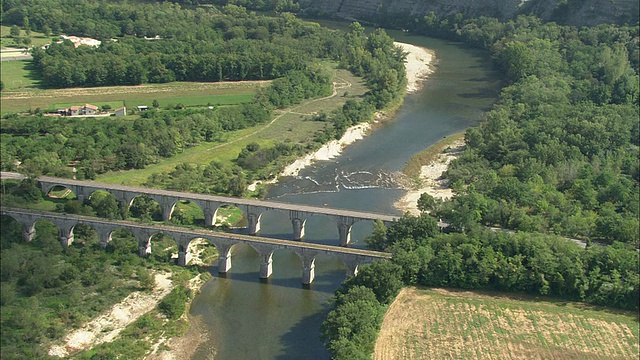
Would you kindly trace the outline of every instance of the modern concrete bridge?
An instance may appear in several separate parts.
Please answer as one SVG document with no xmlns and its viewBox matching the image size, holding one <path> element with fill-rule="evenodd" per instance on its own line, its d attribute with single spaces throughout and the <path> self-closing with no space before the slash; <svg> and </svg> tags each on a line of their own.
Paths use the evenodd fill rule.
<svg viewBox="0 0 640 360">
<path fill-rule="evenodd" d="M 236 244 L 242 243 L 250 245 L 260 256 L 260 277 L 265 279 L 270 277 L 272 273 L 272 256 L 274 251 L 278 249 L 289 249 L 300 257 L 302 265 L 302 284 L 310 284 L 314 279 L 315 258 L 319 255 L 327 254 L 340 259 L 344 264 L 347 270 L 347 276 L 355 275 L 359 265 L 379 259 L 391 259 L 391 254 L 366 250 L 292 241 L 229 233 L 217 232 L 209 230 L 196 230 L 170 226 L 150 225 L 127 221 L 116 221 L 84 216 L 43 212 L 15 208 L 1 207 L 0 214 L 13 218 L 24 226 L 23 235 L 26 241 L 31 241 L 35 235 L 35 222 L 41 219 L 45 219 L 53 223 L 60 230 L 60 239 L 62 246 L 68 247 L 73 241 L 73 229 L 79 224 L 84 224 L 92 227 L 98 235 L 100 246 L 104 248 L 110 242 L 113 231 L 119 229 L 129 230 L 138 240 L 139 256 L 146 256 L 151 253 L 151 238 L 155 235 L 161 233 L 173 238 L 178 247 L 178 264 L 185 267 L 190 260 L 189 246 L 192 240 L 199 238 L 204 239 L 215 246 L 218 252 L 218 265 L 220 274 L 228 272 L 231 268 L 232 247 Z"/>
<path fill-rule="evenodd" d="M 202 209 L 204 214 L 205 226 L 214 226 L 217 209 L 224 205 L 232 205 L 241 209 L 245 214 L 248 221 L 248 233 L 253 236 L 259 232 L 262 214 L 269 210 L 278 210 L 288 212 L 292 223 L 294 240 L 300 240 L 304 237 L 306 220 L 315 215 L 324 215 L 333 219 L 337 225 L 339 244 L 346 247 L 349 243 L 352 225 L 358 221 L 367 220 L 382 220 L 387 226 L 399 216 L 312 206 L 270 201 L 200 194 L 156 189 L 59 178 L 42 176 L 37 179 L 41 189 L 46 194 L 58 185 L 70 189 L 77 197 L 80 202 L 88 199 L 96 190 L 104 190 L 114 195 L 124 209 L 128 209 L 132 204 L 135 197 L 145 194 L 159 203 L 164 221 L 170 220 L 172 211 L 178 201 L 185 200 L 195 203 Z M 25 175 L 9 172 L 0 172 L 1 179 L 24 179 Z"/>
</svg>

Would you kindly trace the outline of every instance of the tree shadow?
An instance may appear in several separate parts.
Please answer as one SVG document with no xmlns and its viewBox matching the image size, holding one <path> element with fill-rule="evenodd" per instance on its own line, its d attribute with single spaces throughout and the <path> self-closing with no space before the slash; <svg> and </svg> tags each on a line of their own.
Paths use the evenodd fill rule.
<svg viewBox="0 0 640 360">
<path fill-rule="evenodd" d="M 23 69 L 26 73 L 25 77 L 30 80 L 34 82 L 35 87 L 41 88 L 43 87 L 42 83 L 43 79 L 40 72 L 38 70 L 35 66 L 33 62 L 33 60 L 26 60 L 24 61 L 23 62 Z"/>
<path fill-rule="evenodd" d="M 274 359 L 281 360 L 298 360 L 302 359 L 309 360 L 319 360 L 330 359 L 330 355 L 320 338 L 320 326 L 326 317 L 329 309 L 326 305 L 323 310 L 309 316 L 305 317 L 289 329 L 290 330 L 279 339 L 283 345 L 283 353 Z"/>
</svg>

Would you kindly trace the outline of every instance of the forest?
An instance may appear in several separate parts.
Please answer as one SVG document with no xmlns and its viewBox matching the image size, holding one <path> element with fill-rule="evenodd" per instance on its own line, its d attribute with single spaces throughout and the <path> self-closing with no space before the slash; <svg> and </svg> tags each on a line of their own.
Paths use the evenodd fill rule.
<svg viewBox="0 0 640 360">
<path fill-rule="evenodd" d="M 639 26 L 600 25 L 592 28 L 573 28 L 525 16 L 503 23 L 491 18 L 466 19 L 459 15 L 441 17 L 431 14 L 411 20 L 391 16 L 373 21 L 384 26 L 407 29 L 415 33 L 457 41 L 488 50 L 495 66 L 504 74 L 504 86 L 499 99 L 480 125 L 465 132 L 467 148 L 446 172 L 456 196 L 444 204 L 424 197 L 422 216 L 406 216 L 387 229 L 378 224 L 366 243 L 373 249 L 393 252 L 393 260 L 365 266 L 337 290 L 334 303 L 321 332 L 334 359 L 369 358 L 386 308 L 404 285 L 417 285 L 499 290 L 544 296 L 638 311 L 639 284 L 638 263 L 640 168 L 638 161 L 640 140 L 638 70 Z M 15 170 L 18 161 L 31 173 L 71 176 L 64 164 L 79 161 L 79 175 L 88 178 L 103 171 L 142 167 L 198 142 L 224 139 L 224 132 L 268 121 L 272 108 L 288 106 L 298 99 L 326 94 L 328 84 L 291 94 L 292 84 L 327 78 L 300 59 L 319 58 L 334 60 L 366 80 L 371 92 L 361 101 L 351 101 L 336 111 L 319 114 L 315 120 L 327 122 L 327 130 L 315 135 L 318 144 L 341 135 L 348 126 L 370 118 L 373 112 L 398 100 L 404 88 L 403 54 L 392 46 L 392 40 L 381 29 L 368 34 L 355 22 L 348 33 L 340 35 L 283 14 L 265 19 L 227 2 L 220 13 L 202 7 L 188 8 L 192 2 L 135 5 L 124 3 L 42 0 L 4 0 L 3 21 L 40 31 L 91 36 L 104 40 L 118 38 L 96 49 L 59 44 L 33 54 L 40 70 L 51 87 L 102 85 L 185 80 L 278 79 L 251 104 L 208 110 L 149 113 L 128 124 L 114 122 L 104 128 L 90 123 L 44 123 L 41 116 L 10 116 L 2 120 L 2 170 Z M 268 149 L 250 143 L 239 155 L 233 167 L 214 162 L 202 168 L 183 163 L 171 172 L 152 176 L 146 185 L 183 190 L 241 195 L 248 180 L 268 176 L 266 167 L 310 149 L 279 143 Z M 258 10 L 295 9 L 293 1 L 245 1 L 236 3 Z M 25 280 L 13 286 L 15 295 L 27 302 Z M 450 223 L 450 233 L 441 233 L 432 214 Z M 587 239 L 586 250 L 557 236 Z M 256 52 L 262 46 L 284 57 L 279 60 Z M 69 58 L 86 63 L 77 70 L 64 65 Z M 495 226 L 516 231 L 512 233 L 489 231 L 484 226 Z M 254 56 L 244 65 L 238 65 L 245 50 Z M 97 62 L 107 71 L 90 68 Z M 122 61 L 114 59 L 117 52 L 124 53 Z M 124 135 L 139 140 L 127 144 Z M 86 134 L 82 140 L 74 137 L 75 132 Z M 72 9 L 68 17 L 58 9 Z M 144 39 L 158 35 L 160 40 Z"/>
<path fill-rule="evenodd" d="M 334 359 L 370 359 L 385 310 L 404 285 L 496 290 L 546 296 L 638 311 L 640 280 L 638 268 L 640 182 L 639 153 L 640 138 L 638 73 L 639 27 L 608 25 L 578 29 L 524 16 L 505 23 L 489 18 L 466 19 L 461 16 L 437 17 L 434 13 L 411 22 L 404 17 L 371 20 L 385 26 L 408 29 L 416 33 L 458 41 L 488 50 L 495 65 L 506 77 L 498 103 L 485 116 L 480 126 L 468 130 L 465 135 L 466 149 L 462 156 L 451 164 L 446 174 L 454 191 L 452 201 L 440 202 L 424 194 L 419 203 L 423 215 L 417 217 L 406 215 L 387 229 L 379 223 L 367 241 L 369 248 L 394 253 L 393 262 L 366 266 L 358 276 L 347 280 L 336 293 L 332 309 L 323 324 L 323 338 Z M 587 239 L 589 245 L 584 249 L 554 234 Z M 441 234 L 436 218 L 441 218 L 451 225 L 447 234 Z M 519 230 L 513 234 L 489 230 L 484 225 Z M 610 244 L 604 247 L 589 240 Z"/>
</svg>

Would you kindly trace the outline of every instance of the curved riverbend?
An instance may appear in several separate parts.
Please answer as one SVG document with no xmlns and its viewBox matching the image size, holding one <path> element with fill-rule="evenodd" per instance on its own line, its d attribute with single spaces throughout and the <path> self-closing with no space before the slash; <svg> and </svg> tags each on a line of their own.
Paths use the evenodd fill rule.
<svg viewBox="0 0 640 360">
<path fill-rule="evenodd" d="M 329 161 L 319 161 L 302 170 L 297 177 L 282 178 L 269 192 L 268 198 L 295 203 L 386 213 L 399 213 L 392 205 L 406 192 L 398 184 L 397 175 L 411 156 L 446 136 L 459 132 L 478 123 L 482 115 L 496 99 L 499 89 L 498 75 L 492 71 L 486 54 L 450 42 L 389 31 L 396 40 L 432 49 L 436 55 L 435 72 L 431 74 L 421 90 L 406 97 L 394 120 L 386 122 L 365 138 L 344 149 L 342 155 Z M 273 274 L 266 284 L 259 280 L 259 256 L 248 246 L 239 246 L 235 249 L 232 269 L 224 279 L 216 276 L 206 284 L 192 303 L 191 316 L 199 318 L 208 330 L 208 340 L 195 352 L 194 359 L 328 359 L 329 355 L 319 338 L 319 327 L 326 314 L 327 303 L 333 292 L 344 279 L 344 267 L 337 259 L 319 258 L 316 262 L 316 279 L 309 289 L 301 286 L 301 264 L 298 256 L 287 250 L 276 251 L 273 256 Z M 314 217 L 304 240 L 319 243 L 330 242 L 336 231 L 333 223 L 324 217 Z M 260 234 L 267 236 L 286 237 L 291 232 L 288 216 L 269 211 L 263 216 L 276 218 L 278 225 L 264 226 Z M 363 237 L 372 229 L 370 223 L 357 225 L 352 232 L 353 247 L 363 247 Z M 264 221 L 265 225 L 276 221 Z M 218 274 L 215 266 L 212 274 Z"/>
</svg>

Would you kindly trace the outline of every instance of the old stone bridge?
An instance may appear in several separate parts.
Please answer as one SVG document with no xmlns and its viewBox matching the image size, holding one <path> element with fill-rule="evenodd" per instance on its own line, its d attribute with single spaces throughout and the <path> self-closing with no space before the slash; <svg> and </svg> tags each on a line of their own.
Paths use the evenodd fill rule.
<svg viewBox="0 0 640 360">
<path fill-rule="evenodd" d="M 11 217 L 24 226 L 23 236 L 27 241 L 31 241 L 35 235 L 35 222 L 41 219 L 49 220 L 59 229 L 61 244 L 66 247 L 73 242 L 73 229 L 79 224 L 84 224 L 92 227 L 98 235 L 100 246 L 104 248 L 110 242 L 113 231 L 120 229 L 125 229 L 129 231 L 138 239 L 139 256 L 146 256 L 151 253 L 151 240 L 153 236 L 160 233 L 173 238 L 178 247 L 178 264 L 185 267 L 190 260 L 189 246 L 192 240 L 199 238 L 204 239 L 215 246 L 218 252 L 218 268 L 220 273 L 227 273 L 231 268 L 232 249 L 234 245 L 241 243 L 250 245 L 260 256 L 260 278 L 269 278 L 272 273 L 272 256 L 274 251 L 278 249 L 289 249 L 300 257 L 302 265 L 302 284 L 310 284 L 314 279 L 315 260 L 317 256 L 327 254 L 340 259 L 344 264 L 347 270 L 347 276 L 355 275 L 359 265 L 379 259 L 389 259 L 392 254 L 350 248 L 260 237 L 206 230 L 196 230 L 171 226 L 143 224 L 129 221 L 116 221 L 84 216 L 34 211 L 30 210 L 2 207 L 0 211 L 2 215 Z"/>
<path fill-rule="evenodd" d="M 278 210 L 288 212 L 293 228 L 293 240 L 299 240 L 304 238 L 306 220 L 314 215 L 323 215 L 332 218 L 337 225 L 339 245 L 345 246 L 349 243 L 352 226 L 356 222 L 364 220 L 382 220 L 387 226 L 399 216 L 304 205 L 294 204 L 272 201 L 248 199 L 172 191 L 149 188 L 137 187 L 41 176 L 38 180 L 39 186 L 46 195 L 56 186 L 60 186 L 70 189 L 77 197 L 79 201 L 90 198 L 93 192 L 100 190 L 106 191 L 115 196 L 123 208 L 128 209 L 136 197 L 145 194 L 159 203 L 164 221 L 170 220 L 174 207 L 178 201 L 187 200 L 196 204 L 202 209 L 204 214 L 205 226 L 214 226 L 217 209 L 224 205 L 236 206 L 244 212 L 248 222 L 247 231 L 251 236 L 259 233 L 262 214 L 269 210 Z M 22 174 L 7 172 L 2 172 L 0 176 L 4 179 L 24 179 Z"/>
</svg>

